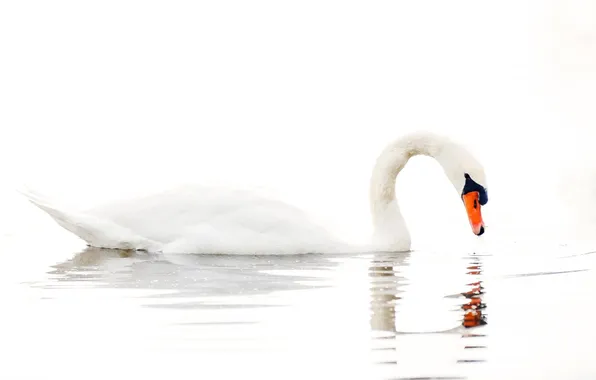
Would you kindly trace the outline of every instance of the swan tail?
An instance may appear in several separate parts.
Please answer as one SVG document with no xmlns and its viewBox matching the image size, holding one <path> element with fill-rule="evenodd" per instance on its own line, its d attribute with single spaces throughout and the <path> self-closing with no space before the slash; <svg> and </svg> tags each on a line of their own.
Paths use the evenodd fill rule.
<svg viewBox="0 0 596 380">
<path fill-rule="evenodd" d="M 40 193 L 28 189 L 22 190 L 17 190 L 34 205 L 52 218 L 60 226 L 84 241 L 90 246 L 100 248 L 131 250 L 142 250 L 146 251 L 155 250 L 156 243 L 148 239 L 138 236 L 126 228 L 112 222 L 83 213 L 76 211 L 72 211 L 51 202 Z"/>
</svg>

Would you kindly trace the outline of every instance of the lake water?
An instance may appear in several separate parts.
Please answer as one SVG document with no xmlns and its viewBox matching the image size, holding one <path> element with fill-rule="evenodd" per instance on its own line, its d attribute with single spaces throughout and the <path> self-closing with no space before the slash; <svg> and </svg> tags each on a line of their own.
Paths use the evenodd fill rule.
<svg viewBox="0 0 596 380">
<path fill-rule="evenodd" d="M 372 253 L 334 255 L 275 256 L 269 257 L 134 254 L 86 248 L 75 239 L 52 228 L 2 235 L 2 263 L 0 277 L 4 301 L 0 321 L 0 345 L 3 355 L 0 379 L 115 379 L 153 377 L 179 379 L 348 379 L 596 379 L 596 332 L 590 319 L 596 303 L 594 296 L 596 255 L 576 247 L 555 245 L 542 249 L 484 253 L 445 251 L 418 251 L 405 254 Z"/>
</svg>

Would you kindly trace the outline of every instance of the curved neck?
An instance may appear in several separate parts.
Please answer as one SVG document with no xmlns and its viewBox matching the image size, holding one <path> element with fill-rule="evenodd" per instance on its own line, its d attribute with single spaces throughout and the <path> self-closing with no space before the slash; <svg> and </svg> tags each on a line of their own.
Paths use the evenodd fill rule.
<svg viewBox="0 0 596 380">
<path fill-rule="evenodd" d="M 377 243 L 391 250 L 410 250 L 410 240 L 409 233 L 403 219 L 396 199 L 395 188 L 397 176 L 411 158 L 418 155 L 424 155 L 434 158 L 442 167 L 445 173 L 457 191 L 461 193 L 465 180 L 464 173 L 468 172 L 480 181 L 484 182 L 484 172 L 479 164 L 470 153 L 461 146 L 442 136 L 430 133 L 415 133 L 403 137 L 391 143 L 382 151 L 377 160 L 371 176 L 369 193 L 370 199 L 370 207 Z"/>
<path fill-rule="evenodd" d="M 390 203 L 395 200 L 395 188 L 397 176 L 405 166 L 411 157 L 418 155 L 426 155 L 434 158 L 438 156 L 441 148 L 440 144 L 432 143 L 431 135 L 424 135 L 418 134 L 404 137 L 388 145 L 378 157 L 372 173 L 370 186 L 371 206 L 381 205 Z"/>
</svg>

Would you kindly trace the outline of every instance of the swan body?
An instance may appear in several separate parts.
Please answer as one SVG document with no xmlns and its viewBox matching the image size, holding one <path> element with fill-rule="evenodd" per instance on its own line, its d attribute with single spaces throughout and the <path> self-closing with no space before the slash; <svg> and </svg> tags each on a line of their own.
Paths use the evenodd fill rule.
<svg viewBox="0 0 596 380">
<path fill-rule="evenodd" d="M 342 252 L 348 248 L 298 208 L 277 200 L 266 198 L 250 191 L 195 185 L 185 185 L 163 192 L 134 199 L 118 201 L 107 205 L 84 210 L 71 210 L 47 200 L 44 196 L 30 190 L 23 192 L 31 202 L 51 216 L 58 224 L 83 240 L 91 247 L 134 250 L 169 253 L 241 254 L 298 254 L 316 252 Z"/>
<path fill-rule="evenodd" d="M 111 203 L 105 206 L 84 210 L 71 210 L 53 203 L 40 194 L 30 190 L 21 192 L 34 204 L 50 216 L 58 224 L 94 247 L 169 253 L 268 254 L 328 253 L 367 249 L 382 251 L 410 251 L 410 236 L 395 196 L 396 177 L 411 157 L 421 154 L 433 157 L 441 164 L 448 178 L 461 195 L 466 186 L 486 196 L 484 170 L 472 155 L 461 146 L 442 136 L 428 133 L 418 133 L 404 136 L 388 145 L 377 159 L 370 181 L 370 207 L 374 229 L 374 234 L 370 247 L 353 247 L 339 241 L 300 210 L 283 202 L 259 196 L 250 192 L 197 186 L 187 186 L 136 199 Z M 468 212 L 471 223 L 473 215 Z"/>
</svg>

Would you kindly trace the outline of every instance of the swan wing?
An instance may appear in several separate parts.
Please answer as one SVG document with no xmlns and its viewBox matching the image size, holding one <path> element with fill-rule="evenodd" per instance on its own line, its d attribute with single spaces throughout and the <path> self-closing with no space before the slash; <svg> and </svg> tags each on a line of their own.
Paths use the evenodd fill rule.
<svg viewBox="0 0 596 380">
<path fill-rule="evenodd" d="M 101 248 L 149 250 L 156 246 L 156 243 L 146 238 L 137 235 L 127 228 L 117 224 L 115 222 L 77 211 L 68 210 L 55 204 L 39 193 L 28 189 L 18 191 L 24 196 L 33 204 L 47 214 L 59 225 L 65 229 L 86 242 L 90 246 Z"/>
<path fill-rule="evenodd" d="M 286 229 L 313 229 L 314 224 L 303 211 L 289 204 L 248 191 L 195 185 L 187 185 L 150 195 L 111 203 L 85 211 L 102 219 L 112 221 L 138 234 L 163 243 L 172 242 L 191 235 L 197 231 L 207 229 L 216 230 L 223 234 L 228 232 L 232 237 L 240 230 L 264 233 Z"/>
</svg>

